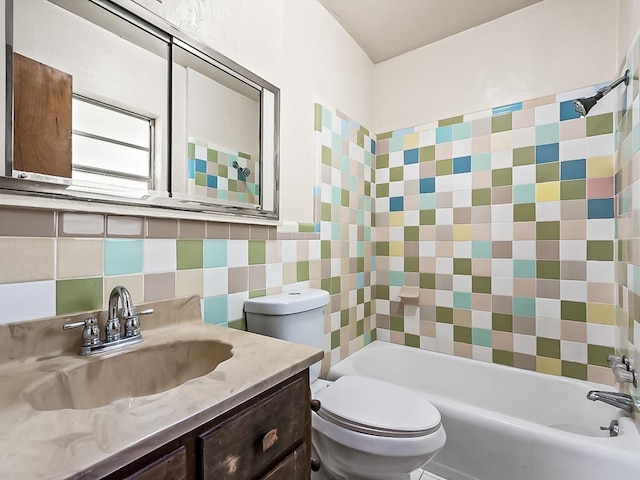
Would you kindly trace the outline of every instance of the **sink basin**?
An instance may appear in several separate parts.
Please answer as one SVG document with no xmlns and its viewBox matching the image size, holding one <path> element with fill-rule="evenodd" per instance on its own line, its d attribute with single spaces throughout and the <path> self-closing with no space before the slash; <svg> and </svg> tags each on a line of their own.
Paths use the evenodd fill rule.
<svg viewBox="0 0 640 480">
<path fill-rule="evenodd" d="M 75 368 L 56 372 L 24 390 L 22 396 L 34 409 L 45 411 L 64 409 L 89 409 L 104 406 L 118 399 L 144 396 L 162 392 L 178 386 L 191 379 L 205 375 L 215 369 L 217 365 L 232 357 L 232 345 L 214 340 L 184 341 L 138 349 L 103 358 L 95 357 L 87 359 L 87 363 Z"/>
</svg>

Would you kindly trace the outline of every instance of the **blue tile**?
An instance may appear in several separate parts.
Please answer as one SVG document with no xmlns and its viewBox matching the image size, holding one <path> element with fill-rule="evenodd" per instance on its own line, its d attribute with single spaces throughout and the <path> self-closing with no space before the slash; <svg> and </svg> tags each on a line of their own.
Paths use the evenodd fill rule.
<svg viewBox="0 0 640 480">
<path fill-rule="evenodd" d="M 365 282 L 364 273 L 362 272 L 360 272 L 356 274 L 356 288 L 360 289 L 361 288 L 365 288 Z"/>
<path fill-rule="evenodd" d="M 573 100 L 569 100 L 560 103 L 560 121 L 564 121 L 573 119 L 580 118 L 580 116 L 573 107 Z"/>
<path fill-rule="evenodd" d="M 463 123 L 453 124 L 453 140 L 457 140 L 466 139 L 471 137 L 471 130 L 472 122 L 461 122 Z"/>
<path fill-rule="evenodd" d="M 133 239 L 106 239 L 104 250 L 104 271 L 106 276 L 141 273 L 143 268 L 143 240 Z"/>
<path fill-rule="evenodd" d="M 191 179 L 195 179 L 195 160 L 193 159 L 189 159 L 188 162 L 188 178 Z"/>
<path fill-rule="evenodd" d="M 196 159 L 195 162 L 195 170 L 196 172 L 205 173 L 207 172 L 207 162 L 206 160 L 202 160 Z"/>
<path fill-rule="evenodd" d="M 427 177 L 429 178 L 424 178 L 420 179 L 420 193 L 434 193 L 435 191 L 435 177 Z"/>
<path fill-rule="evenodd" d="M 453 129 L 451 125 L 440 127 L 436 127 L 436 143 L 440 143 L 451 142 L 453 137 Z"/>
<path fill-rule="evenodd" d="M 614 198 L 605 198 L 601 199 L 588 199 L 588 219 L 599 219 L 614 218 Z"/>
<path fill-rule="evenodd" d="M 492 108 L 492 115 L 498 115 L 511 112 L 522 110 L 523 106 L 521 102 L 517 102 L 519 103 L 515 103 Z"/>
<path fill-rule="evenodd" d="M 535 184 L 526 184 L 522 185 L 513 185 L 513 204 L 535 203 Z"/>
<path fill-rule="evenodd" d="M 219 325 L 228 322 L 227 295 L 219 295 L 221 296 L 208 297 L 203 300 L 204 308 L 204 322 L 206 323 Z"/>
<path fill-rule="evenodd" d="M 400 287 L 404 285 L 404 272 L 400 271 L 390 271 L 389 274 L 389 285 L 392 286 L 396 286 Z"/>
<path fill-rule="evenodd" d="M 555 162 L 559 161 L 559 143 L 555 143 L 551 144 L 540 145 L 536 146 L 536 164 L 544 163 Z"/>
<path fill-rule="evenodd" d="M 341 122 L 341 130 L 340 134 L 342 138 L 344 138 L 348 139 L 349 137 L 349 125 L 347 121 L 341 119 L 340 124 Z"/>
<path fill-rule="evenodd" d="M 328 110 L 326 108 L 322 107 L 322 123 L 323 127 L 325 127 L 329 129 L 331 129 L 332 125 L 332 113 Z"/>
<path fill-rule="evenodd" d="M 586 159 L 579 159 L 577 160 L 565 161 L 560 163 L 561 171 L 561 180 L 586 179 Z"/>
<path fill-rule="evenodd" d="M 390 139 L 389 140 L 389 150 L 390 154 L 391 152 L 402 151 L 404 148 L 404 142 L 402 137 L 395 137 Z"/>
<path fill-rule="evenodd" d="M 403 197 L 390 197 L 389 202 L 390 207 L 390 211 L 402 211 L 404 210 L 403 203 Z"/>
<path fill-rule="evenodd" d="M 217 188 L 217 183 L 218 177 L 214 175 L 207 175 L 207 187 L 212 188 Z M 239 177 L 241 175 L 239 171 L 238 173 Z"/>
<path fill-rule="evenodd" d="M 431 193 L 424 193 L 419 195 L 419 206 L 420 210 L 427 210 L 436 208 L 436 198 L 435 191 Z"/>
<path fill-rule="evenodd" d="M 536 308 L 535 305 L 535 299 L 526 297 L 513 297 L 513 313 L 514 315 L 530 317 L 535 317 Z"/>
<path fill-rule="evenodd" d="M 466 156 L 462 157 L 458 157 L 453 159 L 453 174 L 471 172 L 471 156 Z"/>
<path fill-rule="evenodd" d="M 416 149 L 405 150 L 404 153 L 404 165 L 415 164 L 417 164 L 419 160 L 419 151 L 416 147 Z"/>
<path fill-rule="evenodd" d="M 471 310 L 472 306 L 472 294 L 469 292 L 457 292 L 453 291 L 453 304 L 454 308 L 460 308 L 464 309 Z"/>
<path fill-rule="evenodd" d="M 555 122 L 554 123 L 542 125 L 535 126 L 536 138 L 536 145 L 550 144 L 554 144 L 559 142 L 559 123 Z"/>
<path fill-rule="evenodd" d="M 492 241 L 472 241 L 472 258 L 492 258 Z"/>
<path fill-rule="evenodd" d="M 491 170 L 491 154 L 487 152 L 483 153 L 477 154 L 472 154 L 471 168 L 473 172 L 480 171 L 484 171 Z"/>
<path fill-rule="evenodd" d="M 415 127 L 408 127 L 406 128 L 397 130 L 392 132 L 392 137 L 401 137 L 405 135 L 414 133 L 415 129 Z"/>
<path fill-rule="evenodd" d="M 206 268 L 227 267 L 227 240 L 221 239 L 205 239 L 203 245 L 203 267 Z"/>
<path fill-rule="evenodd" d="M 371 152 L 372 154 L 376 154 L 376 141 L 372 139 L 371 140 Z"/>
</svg>

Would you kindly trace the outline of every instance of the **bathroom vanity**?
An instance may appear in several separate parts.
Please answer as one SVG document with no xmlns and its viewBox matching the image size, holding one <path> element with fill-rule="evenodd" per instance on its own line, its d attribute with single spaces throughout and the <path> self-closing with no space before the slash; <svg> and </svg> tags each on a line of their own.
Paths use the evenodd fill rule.
<svg viewBox="0 0 640 480">
<path fill-rule="evenodd" d="M 83 316 L 61 317 L 0 326 L 0 453 L 3 480 L 22 479 L 234 479 L 296 480 L 310 478 L 311 421 L 308 367 L 323 357 L 321 350 L 205 323 L 200 319 L 200 302 L 197 296 L 143 305 L 156 311 L 141 320 L 144 341 L 120 351 L 84 357 L 77 354 L 81 342 L 79 330 L 63 331 L 62 324 L 83 320 Z M 209 373 L 189 369 L 212 356 Z M 117 399 L 105 398 L 124 381 Z M 126 391 L 141 388 L 136 394 L 127 396 Z M 127 376 L 120 372 L 121 364 L 127 366 Z M 104 388 L 104 382 L 113 382 L 113 388 Z M 141 395 L 145 388 L 154 393 Z"/>
</svg>

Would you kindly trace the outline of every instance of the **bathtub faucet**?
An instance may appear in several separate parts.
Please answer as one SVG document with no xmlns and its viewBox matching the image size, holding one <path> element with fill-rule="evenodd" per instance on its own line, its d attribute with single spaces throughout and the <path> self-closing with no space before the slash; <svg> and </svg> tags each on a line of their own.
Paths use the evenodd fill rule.
<svg viewBox="0 0 640 480">
<path fill-rule="evenodd" d="M 589 400 L 596 401 L 601 401 L 607 404 L 621 409 L 629 413 L 630 413 L 636 404 L 634 398 L 630 395 L 617 392 L 609 392 L 594 390 L 588 392 L 587 397 Z"/>
</svg>

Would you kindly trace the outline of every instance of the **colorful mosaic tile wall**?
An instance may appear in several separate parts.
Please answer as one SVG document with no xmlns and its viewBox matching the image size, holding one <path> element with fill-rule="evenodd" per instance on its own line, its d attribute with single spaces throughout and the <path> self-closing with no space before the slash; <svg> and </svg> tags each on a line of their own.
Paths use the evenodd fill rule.
<svg viewBox="0 0 640 480">
<path fill-rule="evenodd" d="M 613 380 L 605 358 L 615 347 L 614 209 L 613 168 L 615 141 L 612 103 L 604 101 L 585 119 L 577 118 L 570 101 L 583 95 L 575 91 L 446 119 L 434 123 L 381 134 L 377 136 L 375 223 L 377 337 L 385 340 L 541 372 L 609 383 Z M 417 305 L 402 304 L 398 299 L 402 285 L 420 288 Z"/>
<path fill-rule="evenodd" d="M 321 242 L 322 274 L 321 288 L 330 292 L 331 300 L 328 318 L 329 324 L 325 331 L 331 334 L 325 349 L 331 354 L 327 360 L 334 364 L 372 340 L 372 330 L 375 326 L 372 299 L 372 273 L 375 269 L 372 247 L 373 175 L 373 159 L 375 155 L 375 142 L 368 130 L 338 111 L 315 104 L 316 164 L 317 170 L 316 207 L 317 229 L 320 233 Z"/>
<path fill-rule="evenodd" d="M 212 198 L 254 204 L 259 204 L 258 163 L 250 154 L 239 152 L 233 152 L 211 147 L 204 142 L 190 138 L 188 144 L 188 192 L 199 197 Z M 235 162 L 241 168 L 249 168 L 251 174 L 246 176 L 233 166 Z"/>
<path fill-rule="evenodd" d="M 640 83 L 639 79 L 640 69 L 640 41 L 637 36 L 627 55 L 626 67 L 631 71 L 632 80 L 627 88 L 620 87 L 616 92 L 619 100 L 616 118 L 617 147 L 615 185 L 617 213 L 616 219 L 617 245 L 616 270 L 618 289 L 617 325 L 619 329 L 619 353 L 625 355 L 631 359 L 637 369 L 640 365 Z M 621 387 L 626 388 L 640 400 L 640 389 L 634 389 L 631 385 L 627 384 Z"/>
</svg>

